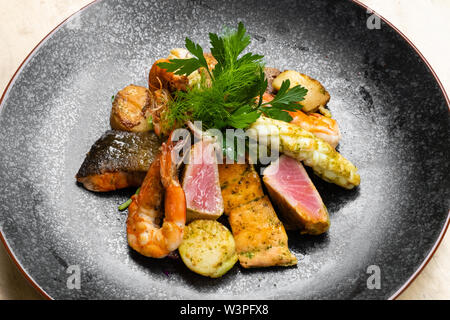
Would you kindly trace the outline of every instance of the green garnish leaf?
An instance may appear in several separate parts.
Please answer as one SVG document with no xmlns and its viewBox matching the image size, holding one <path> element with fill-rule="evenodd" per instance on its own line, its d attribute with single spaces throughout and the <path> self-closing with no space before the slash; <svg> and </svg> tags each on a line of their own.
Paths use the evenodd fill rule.
<svg viewBox="0 0 450 320">
<path fill-rule="evenodd" d="M 275 97 L 272 101 L 264 103 L 258 108 L 267 116 L 274 119 L 289 122 L 293 120 L 292 116 L 289 115 L 288 111 L 294 111 L 301 110 L 303 106 L 297 103 L 300 101 L 303 101 L 308 91 L 307 89 L 299 85 L 289 89 L 290 85 L 290 80 L 285 80 L 282 84 L 280 89 Z"/>
<path fill-rule="evenodd" d="M 267 88 L 268 82 L 264 74 L 263 56 L 249 52 L 243 53 L 250 43 L 250 37 L 241 21 L 236 31 L 227 31 L 222 37 L 214 33 L 209 33 L 211 55 L 218 61 L 211 74 L 201 46 L 186 38 L 186 49 L 195 57 L 188 59 L 175 59 L 159 64 L 160 67 L 179 75 L 189 75 L 200 68 L 205 68 L 210 76 L 208 80 L 206 73 L 200 73 L 202 79 L 199 86 L 193 86 L 184 92 L 178 91 L 174 93 L 175 97 L 170 103 L 166 119 L 169 125 L 191 121 L 202 121 L 204 129 L 211 128 L 222 129 L 229 127 L 244 129 L 253 123 L 263 114 L 269 117 L 285 121 L 291 121 L 292 117 L 287 112 L 299 110 L 303 107 L 297 103 L 304 100 L 307 90 L 299 85 L 289 90 L 290 84 L 289 80 L 283 83 L 276 97 L 270 103 L 262 103 L 262 96 Z"/>
<path fill-rule="evenodd" d="M 250 53 L 248 53 L 239 58 L 241 54 L 250 43 L 250 36 L 246 34 L 246 30 L 242 22 L 240 22 L 236 31 L 223 37 L 218 36 L 217 34 L 211 33 L 209 35 L 211 46 L 211 52 L 212 54 L 218 62 L 213 71 L 214 76 L 217 77 L 227 70 L 236 67 L 248 64 L 261 62 L 263 56 Z"/>
<path fill-rule="evenodd" d="M 278 120 L 289 122 L 293 120 L 292 116 L 290 116 L 288 112 L 281 110 L 277 108 L 267 107 L 261 107 L 262 112 L 268 117 Z"/>
<path fill-rule="evenodd" d="M 170 72 L 172 72 L 178 75 L 185 75 L 187 76 L 202 67 L 206 68 L 209 73 L 208 65 L 204 56 L 203 50 L 201 46 L 195 43 L 187 37 L 185 43 L 186 48 L 195 58 L 181 59 L 172 59 L 167 62 L 163 62 L 158 64 L 158 66 Z"/>
<path fill-rule="evenodd" d="M 131 198 L 129 199 L 118 207 L 119 212 L 120 211 L 123 211 L 127 209 L 132 202 L 132 199 Z"/>
<path fill-rule="evenodd" d="M 212 33 L 209 33 L 210 42 L 212 46 L 211 48 L 211 52 L 217 61 L 218 62 L 213 71 L 214 75 L 216 76 L 222 72 L 223 68 L 226 63 L 226 54 L 224 40 L 216 34 Z"/>
<path fill-rule="evenodd" d="M 158 64 L 158 66 L 170 72 L 172 72 L 178 75 L 189 75 L 201 67 L 201 65 L 198 60 L 199 59 L 191 58 L 189 59 L 174 59 L 168 60 L 171 62 L 162 62 Z"/>
<path fill-rule="evenodd" d="M 264 105 L 270 104 L 272 107 L 279 108 L 291 108 L 299 104 L 295 103 L 298 102 L 303 101 L 308 91 L 307 89 L 299 85 L 289 89 L 290 85 L 290 80 L 285 80 L 282 84 L 280 89 L 277 94 L 273 100 L 267 103 L 263 104 Z M 294 108 L 288 111 L 300 110 L 302 106 L 300 104 L 299 109 Z"/>
<path fill-rule="evenodd" d="M 268 81 L 265 77 L 263 69 L 261 68 L 260 72 L 259 81 L 259 94 L 258 107 L 260 107 L 262 103 L 263 99 L 263 96 L 266 90 L 268 85 Z"/>
<path fill-rule="evenodd" d="M 237 31 L 236 31 L 224 39 L 226 43 L 226 47 L 230 55 L 230 60 L 233 61 L 237 60 L 239 55 L 241 54 L 250 43 L 250 36 L 246 34 L 246 30 L 242 22 L 239 22 Z"/>
<path fill-rule="evenodd" d="M 246 64 L 254 62 L 257 62 L 263 59 L 264 57 L 265 56 L 249 53 L 247 53 L 238 60 L 237 59 L 237 64 L 240 65 Z"/>
<path fill-rule="evenodd" d="M 188 51 L 196 57 L 201 65 L 205 67 L 207 67 L 207 64 L 204 55 L 202 47 L 199 45 L 194 43 L 193 41 L 188 38 L 186 38 L 185 41 L 185 45 Z"/>
<path fill-rule="evenodd" d="M 119 211 L 123 211 L 127 209 L 132 202 L 132 199 L 131 198 L 129 199 L 125 202 L 120 205 L 119 205 L 118 209 Z M 139 194 L 141 188 L 138 188 L 136 192 L 135 191 L 135 195 Z"/>
<path fill-rule="evenodd" d="M 147 122 L 150 128 L 150 130 L 154 130 L 153 119 L 152 115 L 151 117 L 150 115 L 147 119 Z"/>
<path fill-rule="evenodd" d="M 249 105 L 245 105 L 243 106 L 232 113 L 228 120 L 228 124 L 234 128 L 243 129 L 247 127 L 254 122 L 260 117 L 261 113 L 256 109 Z"/>
</svg>

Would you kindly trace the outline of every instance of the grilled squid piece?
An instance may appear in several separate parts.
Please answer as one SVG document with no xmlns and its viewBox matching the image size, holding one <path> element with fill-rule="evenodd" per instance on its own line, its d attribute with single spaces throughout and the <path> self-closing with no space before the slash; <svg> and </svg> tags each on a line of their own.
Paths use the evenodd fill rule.
<svg viewBox="0 0 450 320">
<path fill-rule="evenodd" d="M 268 142 L 270 137 L 279 139 L 279 148 L 282 153 L 301 161 L 306 165 L 312 168 L 316 175 L 328 182 L 336 184 L 347 189 L 351 189 L 360 184 L 360 177 L 355 166 L 340 154 L 328 143 L 309 132 L 296 125 L 282 121 L 276 120 L 261 116 L 258 120 L 251 125 L 251 129 L 255 130 L 260 140 L 264 137 Z"/>
</svg>

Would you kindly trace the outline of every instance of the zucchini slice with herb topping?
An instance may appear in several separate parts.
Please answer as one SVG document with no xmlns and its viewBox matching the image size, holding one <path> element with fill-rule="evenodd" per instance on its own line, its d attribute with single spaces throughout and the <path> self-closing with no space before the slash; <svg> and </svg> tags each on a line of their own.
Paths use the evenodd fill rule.
<svg viewBox="0 0 450 320">
<path fill-rule="evenodd" d="M 222 224 L 214 220 L 196 220 L 186 226 L 183 241 L 179 248 L 179 252 L 182 259 L 186 266 L 192 271 L 201 275 L 213 278 L 217 278 L 222 276 L 232 268 L 238 259 L 236 252 L 234 239 L 230 231 Z"/>
</svg>

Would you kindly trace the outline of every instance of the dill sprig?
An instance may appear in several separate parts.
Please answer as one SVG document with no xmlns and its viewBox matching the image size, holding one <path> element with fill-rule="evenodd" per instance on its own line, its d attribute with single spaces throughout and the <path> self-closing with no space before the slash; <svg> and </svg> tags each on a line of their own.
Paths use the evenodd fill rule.
<svg viewBox="0 0 450 320">
<path fill-rule="evenodd" d="M 213 33 L 209 34 L 212 55 L 218 61 L 213 70 L 209 69 L 201 46 L 186 38 L 186 47 L 194 58 L 184 59 L 174 59 L 159 64 L 160 67 L 179 75 L 188 75 L 201 68 L 208 72 L 200 72 L 201 78 L 200 85 L 189 88 L 186 92 L 178 91 L 174 93 L 174 99 L 170 102 L 168 110 L 162 117 L 170 127 L 190 120 L 202 121 L 204 129 L 211 128 L 222 129 L 226 127 L 245 128 L 258 119 L 261 114 L 277 119 L 291 122 L 292 118 L 287 111 L 301 110 L 302 106 L 295 102 L 302 101 L 307 92 L 305 88 L 297 86 L 289 90 L 289 81 L 285 81 L 274 100 L 269 103 L 262 103 L 262 96 L 267 87 L 267 81 L 264 76 L 263 56 L 251 53 L 242 54 L 250 43 L 250 38 L 243 24 L 239 23 L 237 30 L 228 32 L 223 37 Z"/>
</svg>

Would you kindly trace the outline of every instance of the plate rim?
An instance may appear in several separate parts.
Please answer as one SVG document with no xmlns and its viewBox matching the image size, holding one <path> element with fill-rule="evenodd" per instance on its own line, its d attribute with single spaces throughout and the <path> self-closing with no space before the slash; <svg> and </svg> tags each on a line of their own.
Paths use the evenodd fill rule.
<svg viewBox="0 0 450 320">
<path fill-rule="evenodd" d="M 403 33 L 392 23 L 381 15 L 372 9 L 368 6 L 358 0 L 350 0 L 354 3 L 370 11 L 382 20 L 404 39 L 414 50 L 424 62 L 428 68 L 439 85 L 447 103 L 448 111 L 450 111 L 450 100 L 448 95 L 443 85 L 438 76 L 434 70 L 431 65 L 425 57 L 409 38 Z M 431 260 L 441 243 L 444 238 L 449 226 L 450 222 L 450 209 L 447 215 L 447 219 L 444 225 L 438 238 L 433 246 L 427 256 L 422 263 L 418 268 L 402 286 L 388 299 L 390 300 L 394 300 L 408 288 L 425 268 Z"/>
<path fill-rule="evenodd" d="M 448 110 L 450 111 L 450 99 L 441 81 L 431 65 L 425 57 L 409 38 L 396 27 L 388 20 L 365 4 L 357 0 L 351 0 L 349 1 L 367 10 L 369 10 L 378 17 L 404 39 L 407 43 L 416 53 L 425 64 L 438 84 L 442 92 L 447 103 Z M 7 95 L 11 86 L 13 85 L 17 77 L 25 65 L 39 48 L 48 39 L 70 19 L 74 16 L 80 13 L 95 3 L 103 0 L 92 0 L 91 2 L 74 12 L 62 21 L 41 40 L 38 43 L 25 58 L 14 73 L 5 88 L 0 99 L 0 116 L 4 99 Z M 403 285 L 393 294 L 387 300 L 394 300 L 408 288 L 425 268 L 431 260 L 442 242 L 450 225 L 450 211 L 449 209 L 446 221 L 436 241 L 428 254 L 421 264 Z M 28 273 L 21 264 L 6 240 L 0 228 L 0 239 L 9 256 L 20 272 L 32 287 L 44 297 L 48 300 L 54 300 Z"/>
</svg>

